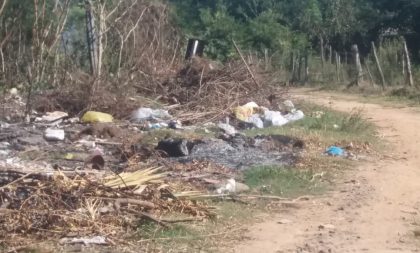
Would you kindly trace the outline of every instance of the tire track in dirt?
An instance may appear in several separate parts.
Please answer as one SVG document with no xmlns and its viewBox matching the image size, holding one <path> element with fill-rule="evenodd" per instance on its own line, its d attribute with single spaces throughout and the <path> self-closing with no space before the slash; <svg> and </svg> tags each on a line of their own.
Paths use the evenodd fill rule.
<svg viewBox="0 0 420 253">
<path fill-rule="evenodd" d="M 322 197 L 307 203 L 301 208 L 292 210 L 286 213 L 281 213 L 249 228 L 249 232 L 244 236 L 252 238 L 234 247 L 233 252 L 318 252 L 418 252 L 420 243 L 416 242 L 413 234 L 420 210 L 420 115 L 409 108 L 387 108 L 381 105 L 358 102 L 355 97 L 317 92 L 311 93 L 306 90 L 299 90 L 291 92 L 295 99 L 301 99 L 322 105 L 330 106 L 336 110 L 349 112 L 355 108 L 362 108 L 366 116 L 379 127 L 379 132 L 392 147 L 391 152 L 387 157 L 392 157 L 365 163 L 345 173 L 346 177 L 337 183 L 337 188 L 333 191 Z M 287 224 L 278 224 L 283 218 L 293 222 Z"/>
</svg>

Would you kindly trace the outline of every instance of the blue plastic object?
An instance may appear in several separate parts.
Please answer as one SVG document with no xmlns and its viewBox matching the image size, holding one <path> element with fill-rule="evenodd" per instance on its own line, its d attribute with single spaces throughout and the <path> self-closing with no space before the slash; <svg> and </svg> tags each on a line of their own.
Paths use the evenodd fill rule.
<svg viewBox="0 0 420 253">
<path fill-rule="evenodd" d="M 326 152 L 327 154 L 333 156 L 344 156 L 345 150 L 341 148 L 336 146 L 332 146 L 330 147 L 326 150 Z"/>
</svg>

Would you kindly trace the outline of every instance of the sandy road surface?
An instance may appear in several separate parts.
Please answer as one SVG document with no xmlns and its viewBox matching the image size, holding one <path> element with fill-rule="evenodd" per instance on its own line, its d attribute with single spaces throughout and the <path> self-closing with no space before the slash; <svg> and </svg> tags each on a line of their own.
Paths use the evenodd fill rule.
<svg viewBox="0 0 420 253">
<path fill-rule="evenodd" d="M 379 127 L 380 134 L 392 145 L 392 152 L 388 158 L 379 159 L 374 162 L 367 162 L 355 169 L 346 173 L 346 177 L 339 182 L 337 189 L 321 198 L 311 201 L 301 208 L 277 215 L 250 228 L 247 236 L 251 238 L 234 247 L 234 252 L 256 252 L 260 253 L 283 252 L 314 252 L 318 253 L 337 252 L 420 252 L 420 238 L 415 238 L 412 231 L 416 229 L 416 223 L 420 221 L 420 114 L 409 108 L 388 108 L 380 105 L 360 102 L 350 96 L 334 95 L 318 92 L 311 92 L 299 90 L 291 92 L 296 99 L 302 99 L 324 105 L 329 105 L 337 110 L 350 111 L 355 108 L 363 108 L 365 115 Z M 278 224 L 283 218 L 292 222 L 288 224 Z"/>
</svg>

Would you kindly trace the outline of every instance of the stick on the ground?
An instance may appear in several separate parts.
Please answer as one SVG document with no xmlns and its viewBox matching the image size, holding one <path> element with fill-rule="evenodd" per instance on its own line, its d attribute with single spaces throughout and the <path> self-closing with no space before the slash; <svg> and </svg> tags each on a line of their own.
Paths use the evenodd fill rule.
<svg viewBox="0 0 420 253">
<path fill-rule="evenodd" d="M 132 199 L 124 198 L 120 198 L 122 199 L 117 199 L 115 202 L 115 206 L 116 204 L 117 208 L 121 206 L 121 204 L 130 204 L 142 206 L 142 207 L 150 209 L 155 209 L 156 207 L 156 205 L 151 202 L 142 200 Z"/>
<path fill-rule="evenodd" d="M 256 85 L 259 87 L 261 87 L 260 85 L 256 79 L 253 73 L 248 64 L 247 64 L 245 59 L 241 51 L 237 45 L 235 41 L 235 40 L 232 39 L 233 44 L 236 50 L 240 56 L 248 71 L 251 76 L 251 77 Z"/>
</svg>

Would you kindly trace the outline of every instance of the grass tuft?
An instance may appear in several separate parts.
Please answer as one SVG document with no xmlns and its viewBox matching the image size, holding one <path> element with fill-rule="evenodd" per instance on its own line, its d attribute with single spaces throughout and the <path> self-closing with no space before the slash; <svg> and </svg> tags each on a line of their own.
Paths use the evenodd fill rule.
<svg viewBox="0 0 420 253">
<path fill-rule="evenodd" d="M 244 172 L 245 183 L 250 186 L 254 190 L 256 190 L 263 194 L 267 194 L 288 197 L 296 197 L 301 195 L 314 194 L 312 195 L 319 194 L 324 191 L 326 187 L 313 172 L 307 171 L 300 171 L 296 169 L 285 168 L 283 167 L 262 166 L 260 167 L 255 167 Z"/>
</svg>

